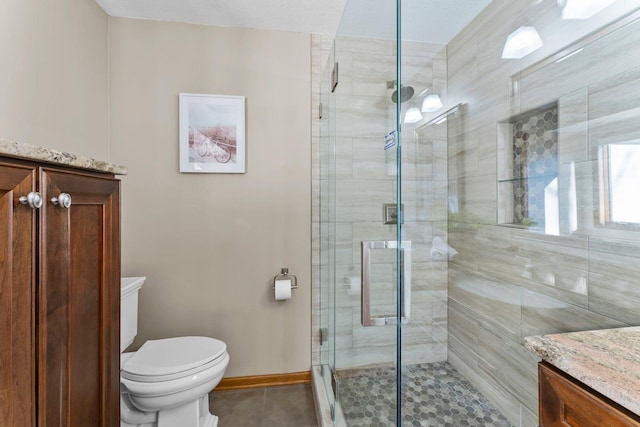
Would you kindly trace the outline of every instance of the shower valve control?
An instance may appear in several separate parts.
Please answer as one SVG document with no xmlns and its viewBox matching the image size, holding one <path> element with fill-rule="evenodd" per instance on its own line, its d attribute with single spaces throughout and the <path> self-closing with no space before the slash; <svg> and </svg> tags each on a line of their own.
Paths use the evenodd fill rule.
<svg viewBox="0 0 640 427">
<path fill-rule="evenodd" d="M 383 205 L 383 225 L 389 225 L 398 224 L 398 215 L 399 215 L 398 211 L 397 204 L 393 203 L 387 203 Z M 400 208 L 403 208 L 402 204 Z M 399 221 L 402 223 L 402 220 Z"/>
</svg>

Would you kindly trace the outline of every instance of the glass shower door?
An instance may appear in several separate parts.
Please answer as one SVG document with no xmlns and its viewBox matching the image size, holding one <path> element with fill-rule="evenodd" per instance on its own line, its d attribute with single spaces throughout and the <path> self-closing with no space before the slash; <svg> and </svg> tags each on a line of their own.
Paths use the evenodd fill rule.
<svg viewBox="0 0 640 427">
<path fill-rule="evenodd" d="M 331 227 L 333 240 L 328 245 L 333 272 L 333 296 L 330 300 L 335 337 L 331 351 L 334 359 L 329 361 L 334 373 L 336 425 L 397 425 L 398 397 L 399 324 L 410 308 L 410 294 L 404 291 L 400 277 L 412 267 L 408 243 L 399 240 L 399 222 L 402 215 L 398 183 L 400 178 L 400 146 L 398 120 L 399 106 L 407 95 L 405 90 L 398 82 L 396 52 L 396 0 L 386 0 L 375 4 L 383 9 L 389 21 L 383 26 L 363 25 L 362 7 L 368 7 L 365 2 L 351 1 L 347 4 L 334 46 L 334 58 L 325 73 L 332 76 L 330 98 L 335 126 L 332 133 L 331 155 L 333 168 L 328 179 L 331 190 L 329 205 L 334 208 Z"/>
<path fill-rule="evenodd" d="M 335 417 L 336 395 L 335 368 L 335 351 L 336 335 L 335 312 L 335 252 L 336 230 L 335 201 L 335 167 L 336 163 L 335 152 L 335 97 L 331 96 L 332 67 L 334 62 L 334 52 L 332 47 L 323 73 L 320 87 L 319 156 L 319 233 L 319 246 L 320 262 L 319 266 L 320 284 L 320 357 L 321 375 L 332 418 Z"/>
<path fill-rule="evenodd" d="M 437 371 L 447 370 L 447 264 L 456 251 L 447 244 L 448 208 L 452 208 L 447 174 L 449 139 L 461 131 L 458 107 L 446 107 L 447 50 L 444 44 L 398 41 L 398 2 L 389 0 L 377 3 L 388 19 L 384 26 L 362 25 L 367 4 L 359 0 L 349 0 L 322 80 L 323 124 L 322 148 L 321 213 L 323 327 L 327 328 L 329 338 L 322 347 L 323 375 L 336 425 L 359 426 L 410 425 L 412 421 L 424 421 L 429 417 L 415 404 L 428 395 L 414 393 L 431 372 L 424 367 L 433 366 Z M 435 405 L 439 400 L 436 395 L 429 404 Z"/>
<path fill-rule="evenodd" d="M 327 253 L 323 253 L 323 312 L 330 339 L 323 347 L 336 426 L 450 425 L 491 426 L 538 425 L 536 358 L 521 345 L 525 336 L 632 325 L 636 316 L 627 293 L 634 282 L 638 219 L 624 196 L 635 176 L 627 164 L 637 157 L 639 143 L 637 90 L 640 73 L 637 57 L 629 54 L 640 12 L 638 2 L 615 2 L 585 20 L 564 17 L 566 2 L 455 1 L 438 3 L 426 2 L 349 0 L 326 73 L 327 101 L 331 111 L 328 125 L 324 234 Z M 503 56 L 505 44 L 522 19 L 539 29 L 545 44 L 529 56 L 518 59 Z M 434 21 L 447 7 L 455 9 L 448 36 Z M 424 29 L 433 29 L 427 38 L 419 36 Z M 461 12 L 472 9 L 466 21 Z"/>
</svg>

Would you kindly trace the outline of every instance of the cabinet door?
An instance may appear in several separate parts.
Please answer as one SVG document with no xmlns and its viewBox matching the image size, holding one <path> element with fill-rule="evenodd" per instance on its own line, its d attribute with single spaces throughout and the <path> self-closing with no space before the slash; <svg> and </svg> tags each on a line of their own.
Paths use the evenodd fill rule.
<svg viewBox="0 0 640 427">
<path fill-rule="evenodd" d="M 555 368 L 544 363 L 539 363 L 539 414 L 541 427 L 640 427 L 640 418 L 601 395 L 590 389 L 580 382 Z"/>
<path fill-rule="evenodd" d="M 35 190 L 35 168 L 0 164 L 0 253 L 0 424 L 14 427 L 33 426 L 35 422 L 35 330 L 34 325 L 35 291 L 35 210 L 27 205 L 19 204 L 19 198 Z"/>
<path fill-rule="evenodd" d="M 40 177 L 45 203 L 41 212 L 40 249 L 41 258 L 40 271 L 38 321 L 39 327 L 39 352 L 38 373 L 39 403 L 38 410 L 39 426 L 54 427 L 119 426 L 119 340 L 120 264 L 119 180 L 80 173 L 64 172 L 43 168 Z M 71 195 L 71 205 L 67 207 L 52 203 L 52 198 L 59 198 L 62 193 Z"/>
</svg>

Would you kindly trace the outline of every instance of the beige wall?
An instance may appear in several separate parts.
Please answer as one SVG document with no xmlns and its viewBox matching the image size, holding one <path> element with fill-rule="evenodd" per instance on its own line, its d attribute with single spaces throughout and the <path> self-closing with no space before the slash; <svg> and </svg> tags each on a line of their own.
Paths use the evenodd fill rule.
<svg viewBox="0 0 640 427">
<path fill-rule="evenodd" d="M 109 18 L 94 1 L 60 0 L 53 3 L 42 0 L 8 0 L 0 2 L 0 50 L 3 56 L 0 78 L 0 137 L 123 164 L 130 168 L 130 175 L 123 178 L 123 274 L 149 276 L 141 298 L 140 340 L 183 334 L 206 334 L 226 340 L 232 357 L 227 376 L 292 372 L 310 369 L 310 72 L 309 35 L 193 26 Z M 177 110 L 179 92 L 246 95 L 247 129 L 247 173 L 242 175 L 186 175 L 178 173 Z M 300 288 L 291 302 L 275 303 L 270 294 L 270 279 L 285 265 L 299 277 Z"/>
<path fill-rule="evenodd" d="M 102 159 L 108 159 L 108 118 L 107 15 L 94 1 L 78 0 L 1 0 L 0 5 L 0 50 L 2 57 L 0 72 L 0 136 L 4 138 Z"/>
<path fill-rule="evenodd" d="M 310 61 L 310 34 L 224 28 L 115 18 L 109 18 L 110 99 L 112 162 L 128 165 L 130 174 L 123 178 L 122 250 L 124 275 L 148 276 L 141 295 L 138 346 L 143 340 L 189 334 L 212 336 L 226 341 L 231 357 L 227 377 L 295 372 L 310 369 L 311 258 Z M 180 92 L 246 96 L 247 173 L 243 174 L 180 174 L 178 163 L 178 96 Z M 288 302 L 275 302 L 272 293 L 272 278 L 284 266 L 298 277 L 299 288 Z"/>
</svg>

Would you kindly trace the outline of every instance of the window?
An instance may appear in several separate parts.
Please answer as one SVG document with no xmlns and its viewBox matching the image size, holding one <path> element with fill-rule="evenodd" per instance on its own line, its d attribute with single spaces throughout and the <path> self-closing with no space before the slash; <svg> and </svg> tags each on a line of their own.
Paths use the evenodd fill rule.
<svg viewBox="0 0 640 427">
<path fill-rule="evenodd" d="M 600 223 L 605 224 L 609 223 L 620 224 L 640 224 L 640 203 L 639 199 L 640 187 L 640 140 L 600 145 L 599 150 L 600 206 Z"/>
</svg>

